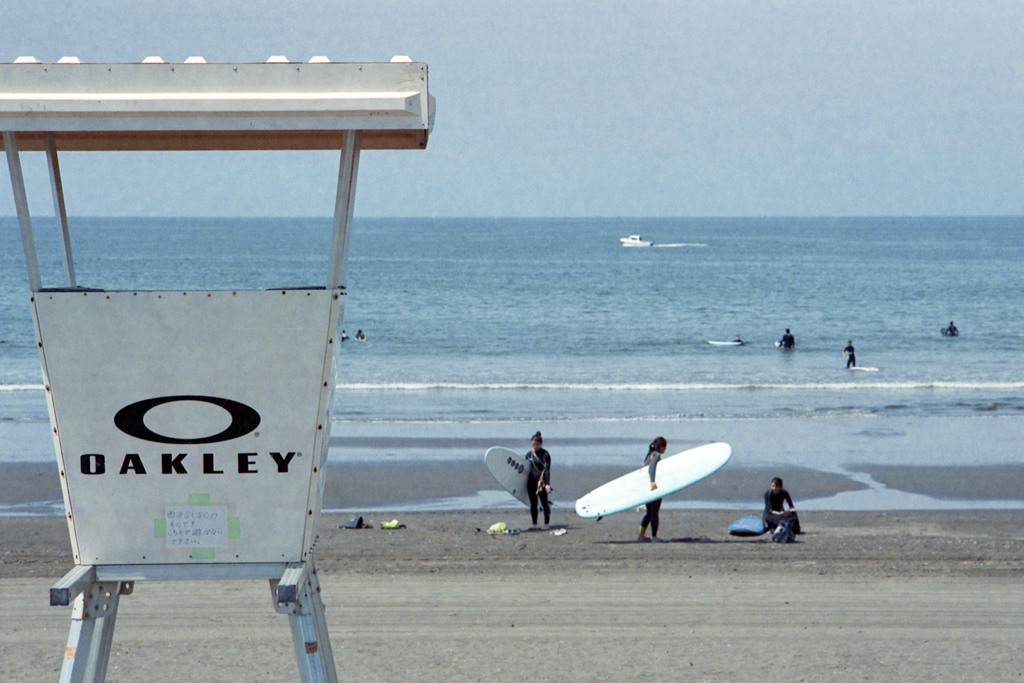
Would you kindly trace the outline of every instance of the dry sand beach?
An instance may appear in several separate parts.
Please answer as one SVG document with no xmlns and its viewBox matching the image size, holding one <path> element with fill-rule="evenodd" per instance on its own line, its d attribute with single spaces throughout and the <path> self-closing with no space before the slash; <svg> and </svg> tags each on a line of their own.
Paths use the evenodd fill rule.
<svg viewBox="0 0 1024 683">
<path fill-rule="evenodd" d="M 340 530 L 345 517 L 325 515 L 318 549 L 325 604 L 340 680 L 499 681 L 671 681 L 1012 681 L 1024 675 L 1024 511 L 805 512 L 805 532 L 794 545 L 730 538 L 724 529 L 744 511 L 663 511 L 662 544 L 635 543 L 637 515 L 625 512 L 595 523 L 558 509 L 552 522 L 567 529 L 559 537 L 543 530 L 494 537 L 481 530 L 498 520 L 520 528 L 529 515 L 523 509 L 503 511 L 372 514 L 374 525 L 397 516 L 407 529 Z M 263 681 L 298 680 L 287 619 L 273 611 L 264 581 L 139 583 L 132 595 L 122 597 L 108 681 Z M 0 613 L 0 680 L 31 682 L 57 679 L 70 618 L 70 608 L 48 607 L 48 587 L 71 566 L 67 528 L 60 518 L 0 518 L 0 582 L 5 598 Z"/>
</svg>

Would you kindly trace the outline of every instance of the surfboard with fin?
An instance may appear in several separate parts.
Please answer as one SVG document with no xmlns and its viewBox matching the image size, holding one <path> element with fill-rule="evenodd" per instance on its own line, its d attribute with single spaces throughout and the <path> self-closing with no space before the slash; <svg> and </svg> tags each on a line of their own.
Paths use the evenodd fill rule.
<svg viewBox="0 0 1024 683">
<path fill-rule="evenodd" d="M 660 459 L 656 472 L 657 489 L 651 490 L 648 467 L 644 466 L 609 482 L 588 493 L 576 502 L 576 514 L 586 518 L 599 517 L 630 509 L 674 493 L 707 477 L 725 465 L 732 453 L 731 445 L 724 443 L 711 443 Z"/>
</svg>

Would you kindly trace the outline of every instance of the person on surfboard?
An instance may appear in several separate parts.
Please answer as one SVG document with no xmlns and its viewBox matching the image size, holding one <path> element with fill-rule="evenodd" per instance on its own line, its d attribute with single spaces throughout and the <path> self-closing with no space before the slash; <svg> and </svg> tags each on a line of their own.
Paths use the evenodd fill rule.
<svg viewBox="0 0 1024 683">
<path fill-rule="evenodd" d="M 542 446 L 543 441 L 541 432 L 537 431 L 531 439 L 532 450 L 526 454 L 525 458 L 531 466 L 527 482 L 527 491 L 530 502 L 530 508 L 533 526 L 538 526 L 538 500 L 543 508 L 545 528 L 550 525 L 550 506 L 548 495 L 551 491 L 550 480 L 551 459 L 550 455 Z"/>
<path fill-rule="evenodd" d="M 856 367 L 856 363 L 855 352 L 852 342 L 852 340 L 848 340 L 845 348 L 843 353 L 848 356 L 847 364 L 846 366 L 848 369 L 852 367 Z"/>
<path fill-rule="evenodd" d="M 638 541 L 643 542 L 647 541 L 646 532 L 649 525 L 651 529 L 651 541 L 658 542 L 659 515 L 662 499 L 659 498 L 646 504 L 646 511 L 639 528 Z M 660 436 L 655 438 L 649 446 L 649 451 L 643 463 L 648 466 L 651 490 L 657 490 L 656 475 L 657 465 L 667 448 L 667 440 Z"/>
<path fill-rule="evenodd" d="M 799 519 L 790 495 L 783 486 L 783 481 L 780 477 L 776 477 L 771 480 L 769 489 L 764 494 L 765 505 L 762 517 L 766 531 L 771 531 L 781 525 L 789 523 L 794 534 L 801 533 Z"/>
</svg>

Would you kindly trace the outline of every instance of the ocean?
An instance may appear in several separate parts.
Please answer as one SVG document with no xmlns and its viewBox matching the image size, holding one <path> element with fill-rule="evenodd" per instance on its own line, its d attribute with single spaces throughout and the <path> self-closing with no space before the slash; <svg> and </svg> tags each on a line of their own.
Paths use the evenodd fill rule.
<svg viewBox="0 0 1024 683">
<path fill-rule="evenodd" d="M 482 457 L 485 443 L 527 450 L 530 433 L 542 429 L 557 464 L 633 467 L 657 431 L 681 448 L 721 439 L 735 446 L 729 467 L 806 468 L 847 475 L 877 496 L 874 503 L 840 494 L 815 501 L 822 508 L 948 505 L 942 491 L 899 492 L 865 473 L 860 465 L 971 468 L 1019 464 L 1024 421 L 1024 218 L 355 219 L 343 326 L 351 338 L 341 345 L 330 458 L 341 463 L 410 460 L 469 463 Z M 331 219 L 89 219 L 70 220 L 78 284 L 103 289 L 255 289 L 321 285 L 326 281 Z M 16 218 L 4 218 L 0 228 L 0 462 L 47 462 L 54 456 L 28 304 L 28 286 Z M 54 221 L 36 218 L 36 236 L 45 286 L 64 285 Z M 1001 498 L 957 499 L 958 506 L 1024 507 L 1024 497 L 1003 493 Z M 877 371 L 849 371 L 842 351 L 849 339 L 856 348 L 857 364 Z M 650 248 L 623 248 L 618 240 L 635 233 L 654 243 Z M 785 352 L 774 345 L 788 327 L 796 338 L 796 348 Z M 739 335 L 747 343 L 736 348 L 710 345 Z M 952 339 L 939 333 L 952 319 L 961 333 Z M 453 499 L 437 506 L 474 505 Z"/>
</svg>

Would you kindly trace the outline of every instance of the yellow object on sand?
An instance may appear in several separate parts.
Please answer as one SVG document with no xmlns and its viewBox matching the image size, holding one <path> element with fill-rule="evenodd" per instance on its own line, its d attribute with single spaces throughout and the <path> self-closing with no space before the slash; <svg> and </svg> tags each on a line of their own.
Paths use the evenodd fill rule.
<svg viewBox="0 0 1024 683">
<path fill-rule="evenodd" d="M 381 522 L 381 529 L 395 529 L 399 528 L 399 521 L 396 519 L 394 519 L 389 522 Z"/>
<path fill-rule="evenodd" d="M 508 527 L 507 523 L 503 522 L 499 522 L 494 524 L 488 529 L 488 533 L 496 534 L 499 533 L 505 533 L 508 531 Z"/>
</svg>

